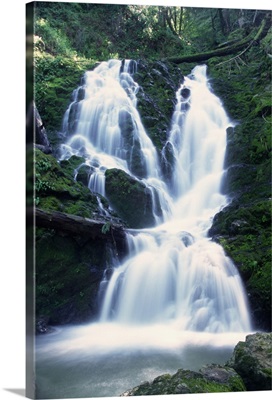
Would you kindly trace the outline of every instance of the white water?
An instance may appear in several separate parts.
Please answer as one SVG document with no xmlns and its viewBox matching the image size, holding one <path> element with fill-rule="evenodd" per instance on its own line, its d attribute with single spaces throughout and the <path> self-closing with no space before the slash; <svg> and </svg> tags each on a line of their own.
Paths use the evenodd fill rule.
<svg viewBox="0 0 272 400">
<path fill-rule="evenodd" d="M 126 261 L 116 269 L 109 283 L 104 302 L 101 317 L 102 321 L 113 320 L 131 325 L 176 322 L 182 331 L 221 332 L 238 332 L 251 330 L 243 287 L 236 268 L 220 246 L 208 239 L 206 235 L 215 214 L 226 203 L 226 199 L 220 193 L 220 188 L 226 144 L 226 129 L 231 124 L 218 98 L 210 91 L 206 75 L 206 66 L 195 67 L 192 78 L 187 77 L 177 94 L 177 103 L 173 118 L 169 141 L 173 146 L 175 157 L 175 170 L 170 192 L 173 196 L 171 205 L 172 215 L 163 223 L 151 229 L 131 234 L 129 238 L 133 250 Z M 190 90 L 190 96 L 185 99 L 181 96 L 185 88 Z"/>
<path fill-rule="evenodd" d="M 125 63 L 124 70 L 120 75 L 121 62 L 115 60 L 101 64 L 93 71 L 85 74 L 85 98 L 79 104 L 78 122 L 74 133 L 62 147 L 62 159 L 74 154 L 85 155 L 86 163 L 92 166 L 94 171 L 89 182 L 90 189 L 104 195 L 105 187 L 104 171 L 108 168 L 119 168 L 146 183 L 147 187 L 157 192 L 164 212 L 154 228 L 128 232 L 127 238 L 130 252 L 126 260 L 116 268 L 109 282 L 103 282 L 103 300 L 99 321 L 85 326 L 61 329 L 57 334 L 38 339 L 37 354 L 39 393 L 47 397 L 96 396 L 115 396 L 145 380 L 150 380 L 163 373 L 173 373 L 179 368 L 199 369 L 206 362 L 224 363 L 230 356 L 232 349 L 239 340 L 243 340 L 251 328 L 245 293 L 237 269 L 218 244 L 212 242 L 206 235 L 213 217 L 226 203 L 226 199 L 220 192 L 226 143 L 226 128 L 232 124 L 224 110 L 220 101 L 210 90 L 205 66 L 196 67 L 177 92 L 177 103 L 168 140 L 173 147 L 175 158 L 175 165 L 172 183 L 167 186 L 162 180 L 157 153 L 142 124 L 136 108 L 138 87 L 129 73 L 129 63 Z M 128 112 L 134 125 L 133 133 L 140 144 L 143 163 L 147 172 L 144 177 L 136 177 L 131 169 L 130 156 L 124 148 L 124 138 L 120 129 L 120 116 Z M 68 128 L 69 115 L 67 110 L 64 121 L 64 130 Z M 58 379 L 58 389 L 52 389 L 53 379 Z M 185 89 L 190 89 L 190 96 L 185 96 Z"/>
<path fill-rule="evenodd" d="M 71 110 L 76 106 L 73 118 L 77 121 L 73 130 L 73 134 L 61 147 L 61 159 L 68 158 L 72 155 L 84 156 L 87 164 L 94 169 L 89 182 L 90 190 L 105 196 L 105 170 L 111 168 L 118 168 L 138 179 L 137 173 L 134 174 L 132 160 L 135 149 L 138 145 L 143 173 L 142 179 L 153 195 L 155 204 L 155 192 L 159 197 L 162 210 L 162 218 L 156 215 L 154 204 L 154 217 L 157 222 L 161 222 L 163 218 L 170 214 L 170 208 L 171 200 L 167 192 L 167 188 L 161 177 L 160 167 L 157 152 L 143 126 L 136 107 L 137 103 L 136 95 L 138 90 L 138 85 L 132 78 L 128 71 L 135 68 L 135 62 L 127 60 L 122 67 L 120 60 L 112 60 L 102 63 L 92 71 L 86 71 L 83 86 L 75 91 L 73 101 L 65 114 L 63 124 L 63 133 L 67 136 L 71 130 L 69 124 Z M 119 124 L 127 124 L 129 120 L 131 124 L 132 137 L 129 146 Z M 84 90 L 85 96 L 81 101 L 77 101 L 77 96 Z"/>
</svg>

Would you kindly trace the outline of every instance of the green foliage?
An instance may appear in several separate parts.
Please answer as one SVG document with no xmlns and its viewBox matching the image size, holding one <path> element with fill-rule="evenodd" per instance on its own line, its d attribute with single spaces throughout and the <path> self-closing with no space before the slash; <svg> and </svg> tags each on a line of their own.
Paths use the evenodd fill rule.
<svg viewBox="0 0 272 400">
<path fill-rule="evenodd" d="M 36 20 L 34 29 L 38 37 L 35 42 L 35 46 L 39 49 L 44 50 L 53 55 L 58 55 L 60 54 L 66 56 L 71 56 L 76 55 L 76 51 L 72 50 L 71 45 L 67 37 L 62 31 L 52 27 L 49 21 L 43 18 L 39 18 L 41 19 Z"/>
<path fill-rule="evenodd" d="M 102 233 L 105 234 L 109 232 L 111 228 L 111 224 L 110 222 L 106 222 L 102 227 Z"/>
<path fill-rule="evenodd" d="M 79 182 L 74 181 L 74 169 L 82 163 L 82 158 L 74 156 L 64 162 L 60 163 L 51 155 L 46 155 L 36 148 L 35 153 L 35 183 L 36 195 L 35 204 L 41 208 L 47 210 L 55 210 L 77 215 L 84 217 L 92 218 L 98 207 L 96 196 L 91 193 L 88 188 Z"/>
<path fill-rule="evenodd" d="M 197 50 L 204 50 L 216 42 L 220 24 L 218 10 L 175 7 L 170 7 L 135 5 L 124 5 L 57 3 L 47 3 L 42 2 L 37 3 L 35 33 L 41 40 L 40 45 L 51 54 L 69 56 L 75 53 L 79 56 L 101 60 L 117 57 L 128 58 L 151 58 L 155 59 L 173 55 L 177 52 L 185 51 L 188 55 Z M 233 14 L 233 20 L 238 17 L 239 11 Z"/>
<path fill-rule="evenodd" d="M 43 179 L 39 173 L 36 173 L 35 185 L 35 189 L 37 193 L 41 192 L 45 192 L 49 190 L 53 190 L 54 189 L 54 185 L 49 181 Z"/>
<path fill-rule="evenodd" d="M 36 104 L 47 130 L 53 130 L 60 129 L 64 113 L 71 100 L 71 95 L 76 86 L 78 85 L 85 70 L 93 66 L 93 61 L 83 60 L 75 58 L 65 58 L 62 56 L 57 56 L 55 57 L 47 53 L 35 53 L 35 98 Z"/>
</svg>

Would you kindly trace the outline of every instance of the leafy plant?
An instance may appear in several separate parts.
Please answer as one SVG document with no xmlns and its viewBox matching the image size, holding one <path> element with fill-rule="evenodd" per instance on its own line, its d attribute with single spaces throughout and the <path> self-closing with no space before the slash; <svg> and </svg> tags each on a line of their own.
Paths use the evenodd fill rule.
<svg viewBox="0 0 272 400">
<path fill-rule="evenodd" d="M 106 222 L 102 227 L 101 231 L 102 231 L 103 234 L 105 234 L 109 232 L 111 228 L 111 226 L 110 222 Z"/>
</svg>

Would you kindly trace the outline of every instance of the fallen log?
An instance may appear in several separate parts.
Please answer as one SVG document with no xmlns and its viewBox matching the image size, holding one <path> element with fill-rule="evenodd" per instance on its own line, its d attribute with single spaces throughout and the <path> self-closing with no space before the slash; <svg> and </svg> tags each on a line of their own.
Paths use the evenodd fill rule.
<svg viewBox="0 0 272 400">
<path fill-rule="evenodd" d="M 269 13 L 264 17 L 256 34 L 251 33 L 243 39 L 233 44 L 215 49 L 207 52 L 199 53 L 191 55 L 180 56 L 174 57 L 170 57 L 163 60 L 168 61 L 176 64 L 180 64 L 186 62 L 203 62 L 213 57 L 225 56 L 237 53 L 251 47 L 255 43 L 257 43 L 266 36 L 271 26 L 271 14 Z"/>
<path fill-rule="evenodd" d="M 47 211 L 37 208 L 35 210 L 35 226 L 55 230 L 62 232 L 71 234 L 76 237 L 81 236 L 86 239 L 99 239 L 111 242 L 116 247 L 119 249 L 124 247 L 126 240 L 126 234 L 123 226 L 112 222 L 99 221 L 57 211 Z"/>
</svg>

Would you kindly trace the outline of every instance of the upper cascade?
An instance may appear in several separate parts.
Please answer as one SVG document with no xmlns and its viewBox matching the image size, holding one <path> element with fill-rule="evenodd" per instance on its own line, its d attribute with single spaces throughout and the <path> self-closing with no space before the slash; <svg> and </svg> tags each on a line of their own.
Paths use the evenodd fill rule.
<svg viewBox="0 0 272 400">
<path fill-rule="evenodd" d="M 89 185 L 90 189 L 105 196 L 105 170 L 111 168 L 117 168 L 123 170 L 134 178 L 142 181 L 151 192 L 154 203 L 154 214 L 156 214 L 157 202 L 159 198 L 161 213 L 154 216 L 158 224 L 170 213 L 170 200 L 165 183 L 161 180 L 161 174 L 157 151 L 144 128 L 137 110 L 137 99 L 138 85 L 133 79 L 133 75 L 137 70 L 137 63 L 133 60 L 111 60 L 100 64 L 92 71 L 87 71 L 84 76 L 84 83 L 74 93 L 74 97 L 65 114 L 63 122 L 63 132 L 67 139 L 66 143 L 61 146 L 61 159 L 67 158 L 74 154 L 85 157 L 87 163 L 92 169 Z"/>
</svg>

